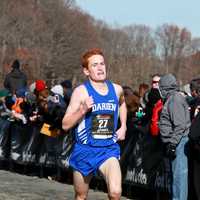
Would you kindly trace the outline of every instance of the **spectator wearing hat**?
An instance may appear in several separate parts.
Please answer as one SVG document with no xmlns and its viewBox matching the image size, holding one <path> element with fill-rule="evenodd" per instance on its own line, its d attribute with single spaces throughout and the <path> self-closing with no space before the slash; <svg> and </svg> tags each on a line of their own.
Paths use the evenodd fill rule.
<svg viewBox="0 0 200 200">
<path fill-rule="evenodd" d="M 37 101 L 47 101 L 47 99 L 49 95 L 49 91 L 45 81 L 43 80 L 36 80 L 35 83 L 35 88 L 34 92 L 37 98 Z"/>
<path fill-rule="evenodd" d="M 35 90 L 36 92 L 40 92 L 48 88 L 44 80 L 36 80 L 35 83 Z"/>
<path fill-rule="evenodd" d="M 62 97 L 64 97 L 64 90 L 62 86 L 60 85 L 56 85 L 51 88 L 51 92 L 54 92 L 52 93 L 57 94 L 61 96 Z"/>
<path fill-rule="evenodd" d="M 8 73 L 5 78 L 4 83 L 4 87 L 7 89 L 13 94 L 18 90 L 22 88 L 25 88 L 27 85 L 27 77 L 25 73 L 20 70 L 20 64 L 18 60 L 15 60 L 12 65 L 12 67 L 11 65 L 12 69 L 11 72 Z"/>
<path fill-rule="evenodd" d="M 48 100 L 49 96 L 50 96 L 48 87 L 47 86 L 45 81 L 43 80 L 36 80 L 35 83 L 35 88 L 34 93 L 36 96 L 36 103 L 39 111 L 37 111 L 42 113 L 45 110 L 46 111 L 48 107 Z"/>
<path fill-rule="evenodd" d="M 58 104 L 64 108 L 66 109 L 66 104 L 64 100 L 64 91 L 62 86 L 58 84 L 59 85 L 56 85 L 51 88 L 52 96 L 53 97 L 52 100 L 54 103 Z"/>
</svg>

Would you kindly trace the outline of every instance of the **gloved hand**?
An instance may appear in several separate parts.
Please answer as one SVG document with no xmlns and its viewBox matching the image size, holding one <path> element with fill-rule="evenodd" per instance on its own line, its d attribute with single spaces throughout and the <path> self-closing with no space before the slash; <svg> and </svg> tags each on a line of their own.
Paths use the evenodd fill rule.
<svg viewBox="0 0 200 200">
<path fill-rule="evenodd" d="M 167 143 L 169 144 L 166 144 L 166 152 L 165 150 L 166 155 L 170 160 L 174 160 L 176 157 L 176 145 L 171 143 Z"/>
</svg>

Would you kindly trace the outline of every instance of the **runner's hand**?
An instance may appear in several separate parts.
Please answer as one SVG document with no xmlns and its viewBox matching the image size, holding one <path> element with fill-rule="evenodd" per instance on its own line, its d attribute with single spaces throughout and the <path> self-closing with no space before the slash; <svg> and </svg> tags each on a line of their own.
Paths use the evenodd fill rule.
<svg viewBox="0 0 200 200">
<path fill-rule="evenodd" d="M 126 128 L 127 127 L 120 127 L 116 132 L 117 136 L 117 140 L 120 141 L 125 140 Z"/>
<path fill-rule="evenodd" d="M 94 101 L 91 95 L 90 97 L 89 95 L 88 99 L 87 97 L 83 103 L 81 103 L 80 108 L 81 111 L 83 115 L 84 115 L 91 110 L 94 103 Z"/>
</svg>

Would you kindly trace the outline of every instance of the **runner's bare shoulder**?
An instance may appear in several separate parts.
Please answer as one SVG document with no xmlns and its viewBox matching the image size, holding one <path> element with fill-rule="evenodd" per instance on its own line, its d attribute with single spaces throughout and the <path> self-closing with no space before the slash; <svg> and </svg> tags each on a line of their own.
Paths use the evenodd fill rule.
<svg viewBox="0 0 200 200">
<path fill-rule="evenodd" d="M 76 94 L 79 98 L 84 99 L 88 97 L 89 96 L 86 88 L 82 83 L 81 85 L 79 85 L 76 89 L 75 87 L 76 93 Z"/>
<path fill-rule="evenodd" d="M 113 84 L 113 85 L 115 89 L 115 91 L 119 99 L 123 94 L 123 90 L 121 86 L 121 85 L 114 83 Z"/>
<path fill-rule="evenodd" d="M 88 96 L 87 90 L 86 89 L 84 85 L 82 84 L 75 88 L 72 94 L 71 101 L 70 103 L 74 104 L 72 103 L 76 102 L 79 103 L 84 101 Z"/>
</svg>

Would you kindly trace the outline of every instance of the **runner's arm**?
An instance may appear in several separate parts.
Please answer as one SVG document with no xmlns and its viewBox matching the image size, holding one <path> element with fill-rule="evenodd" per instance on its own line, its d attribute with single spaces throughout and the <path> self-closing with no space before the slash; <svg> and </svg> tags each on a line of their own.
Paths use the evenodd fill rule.
<svg viewBox="0 0 200 200">
<path fill-rule="evenodd" d="M 86 90 L 82 87 L 84 86 L 79 86 L 79 87 L 75 89 L 72 95 L 69 105 L 62 121 L 62 126 L 63 130 L 67 131 L 71 128 L 75 126 L 84 116 L 92 107 L 93 103 L 93 101 L 92 97 L 89 97 L 85 91 Z"/>
<path fill-rule="evenodd" d="M 126 124 L 127 118 L 127 109 L 125 101 L 125 99 L 122 87 L 118 85 L 117 84 L 116 91 L 117 89 L 117 93 L 119 97 L 119 116 L 121 125 L 120 127 L 117 131 L 118 140 L 124 140 L 125 138 L 125 136 L 127 128 Z"/>
<path fill-rule="evenodd" d="M 121 125 L 122 127 L 123 125 L 126 129 L 127 114 L 127 109 L 125 101 L 125 99 L 124 95 L 123 90 L 122 90 L 119 100 L 120 105 L 119 110 L 119 114 Z"/>
</svg>

